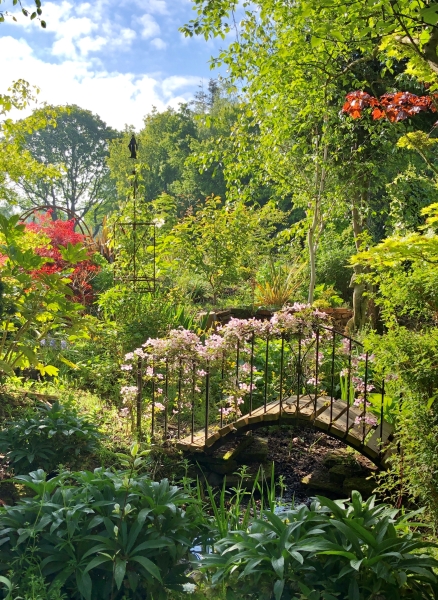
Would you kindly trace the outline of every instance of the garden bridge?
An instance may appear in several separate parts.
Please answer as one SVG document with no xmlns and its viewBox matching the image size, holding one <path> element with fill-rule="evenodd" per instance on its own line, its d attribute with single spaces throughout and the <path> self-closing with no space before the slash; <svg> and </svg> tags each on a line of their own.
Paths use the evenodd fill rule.
<svg viewBox="0 0 438 600">
<path fill-rule="evenodd" d="M 394 429 L 386 417 L 392 421 L 399 407 L 385 392 L 386 377 L 376 371 L 374 357 L 363 344 L 330 326 L 327 315 L 307 308 L 304 315 L 299 310 L 283 309 L 269 320 L 233 319 L 227 324 L 200 337 L 190 330 L 173 330 L 168 338 L 151 340 L 129 355 L 132 364 L 121 367 L 137 376 L 136 392 L 138 430 L 148 424 L 152 438 L 174 441 L 180 450 L 190 453 L 209 453 L 231 438 L 265 426 L 305 424 L 342 441 L 382 467 L 388 458 Z"/>
<path fill-rule="evenodd" d="M 279 400 L 274 401 L 253 411 L 220 428 L 209 427 L 207 437 L 204 429 L 177 441 L 177 447 L 182 451 L 192 453 L 209 453 L 226 441 L 233 437 L 263 427 L 277 425 L 290 425 L 299 424 L 312 426 L 318 430 L 342 441 L 372 461 L 378 466 L 383 466 L 389 454 L 387 447 L 393 436 L 393 426 L 382 419 L 380 423 L 375 426 L 365 423 L 358 425 L 356 421 L 362 417 L 363 412 L 341 400 L 335 400 L 327 396 L 321 396 L 314 398 L 308 395 L 299 398 L 295 396 L 288 398 L 281 404 Z"/>
</svg>

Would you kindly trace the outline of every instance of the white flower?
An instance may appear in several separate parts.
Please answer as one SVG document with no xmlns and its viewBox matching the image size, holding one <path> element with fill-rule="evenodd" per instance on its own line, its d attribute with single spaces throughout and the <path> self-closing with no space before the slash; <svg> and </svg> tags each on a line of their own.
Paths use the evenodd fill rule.
<svg viewBox="0 0 438 600">
<path fill-rule="evenodd" d="M 196 589 L 196 585 L 192 583 L 184 583 L 182 587 L 184 592 L 190 594 L 194 593 Z"/>
</svg>

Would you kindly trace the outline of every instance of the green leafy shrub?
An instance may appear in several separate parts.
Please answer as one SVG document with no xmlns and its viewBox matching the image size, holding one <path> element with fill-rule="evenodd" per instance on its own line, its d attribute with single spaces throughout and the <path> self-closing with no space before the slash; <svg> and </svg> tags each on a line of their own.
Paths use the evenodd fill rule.
<svg viewBox="0 0 438 600">
<path fill-rule="evenodd" d="M 93 472 L 63 473 L 47 481 L 44 471 L 39 470 L 16 478 L 36 495 L 10 507 L 0 508 L 0 570 L 9 570 L 12 578 L 30 568 L 39 570 L 49 590 L 61 586 L 68 598 L 94 600 L 141 599 L 166 600 L 170 590 L 183 590 L 183 585 L 189 581 L 185 573 L 190 565 L 187 560 L 192 543 L 198 532 L 199 510 L 183 490 L 170 485 L 168 481 L 154 482 L 143 476 L 134 475 L 133 467 L 142 461 L 140 457 L 134 457 L 131 470 L 113 473 L 97 469 Z"/>
<path fill-rule="evenodd" d="M 93 391 L 103 398 L 118 401 L 120 385 L 120 365 L 123 361 L 124 351 L 122 329 L 116 322 L 101 320 L 88 314 L 83 321 L 87 329 L 87 338 L 76 340 L 68 346 L 64 353 L 64 357 L 57 362 L 55 358 L 51 361 L 59 368 L 61 376 L 66 375 L 79 388 Z"/>
<path fill-rule="evenodd" d="M 9 422 L 0 433 L 0 450 L 5 456 L 16 473 L 27 473 L 33 468 L 43 468 L 48 471 L 52 470 L 59 464 L 71 464 L 72 457 L 91 452 L 96 449 L 98 442 L 101 437 L 96 427 L 86 417 L 82 416 L 70 405 L 64 405 L 56 402 L 52 405 L 40 405 L 32 416 Z"/>
<path fill-rule="evenodd" d="M 247 531 L 231 531 L 215 545 L 215 552 L 201 559 L 201 569 L 212 573 L 212 585 L 227 585 L 227 600 L 248 598 L 258 599 L 356 600 L 387 599 L 433 599 L 438 591 L 437 580 L 433 572 L 438 562 L 429 556 L 417 553 L 420 549 L 431 545 L 421 540 L 419 534 L 409 532 L 408 521 L 413 515 L 397 516 L 398 510 L 384 505 L 375 505 L 374 496 L 364 503 L 358 492 L 353 492 L 352 502 L 334 501 L 319 496 L 309 507 L 303 505 L 278 515 L 271 511 L 264 511 L 263 518 L 255 519 Z"/>
<path fill-rule="evenodd" d="M 394 502 L 400 501 L 404 498 L 426 507 L 428 518 L 438 525 L 438 401 L 438 371 L 436 367 L 438 352 L 438 330 L 435 328 L 413 331 L 403 327 L 396 326 L 381 337 L 374 332 L 368 333 L 364 340 L 367 350 L 373 348 L 374 356 L 373 370 L 380 376 L 386 373 L 387 377 L 385 388 L 386 395 L 393 398 L 396 404 L 396 438 L 393 449 L 401 449 L 392 453 L 390 459 L 390 469 L 381 473 L 379 493 L 389 498 Z"/>
</svg>

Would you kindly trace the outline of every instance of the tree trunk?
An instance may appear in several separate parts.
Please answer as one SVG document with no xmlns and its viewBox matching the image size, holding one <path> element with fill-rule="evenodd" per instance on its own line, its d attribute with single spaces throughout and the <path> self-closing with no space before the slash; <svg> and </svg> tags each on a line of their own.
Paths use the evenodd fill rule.
<svg viewBox="0 0 438 600">
<path fill-rule="evenodd" d="M 367 286 L 364 282 L 360 281 L 360 277 L 365 271 L 363 265 L 355 265 L 353 274 L 351 280 L 350 285 L 353 289 L 353 315 L 347 325 L 347 330 L 352 333 L 358 331 L 366 324 L 368 317 L 367 318 L 368 298 L 366 294 L 368 290 Z M 364 229 L 357 202 L 353 201 L 352 214 L 352 220 L 355 244 L 357 253 L 362 250 L 362 236 Z M 366 197 L 366 190 L 361 192 L 360 200 L 364 201 Z"/>
<path fill-rule="evenodd" d="M 326 164 L 328 156 L 328 149 L 326 144 L 323 149 L 322 162 L 322 166 L 316 164 L 315 173 L 315 192 L 312 223 L 309 229 L 307 237 L 309 256 L 310 280 L 308 294 L 308 303 L 312 304 L 314 300 L 314 291 L 316 283 L 316 255 L 320 236 L 324 227 L 321 211 L 321 204 L 324 191 L 326 174 Z M 317 137 L 316 148 L 318 154 L 319 141 Z M 308 208 L 311 208 L 310 203 Z"/>
<path fill-rule="evenodd" d="M 309 257 L 310 279 L 309 283 L 308 298 L 308 303 L 312 305 L 314 298 L 314 291 L 316 283 L 316 249 L 315 236 L 317 224 L 317 216 L 316 212 L 315 212 L 312 224 L 309 229 L 307 238 Z"/>
</svg>

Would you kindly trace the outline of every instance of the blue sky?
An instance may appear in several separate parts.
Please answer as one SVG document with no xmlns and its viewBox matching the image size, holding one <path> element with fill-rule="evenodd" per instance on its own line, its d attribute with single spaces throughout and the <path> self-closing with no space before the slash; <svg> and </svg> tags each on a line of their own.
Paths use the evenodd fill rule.
<svg viewBox="0 0 438 600">
<path fill-rule="evenodd" d="M 190 0 L 56 0 L 51 2 L 43 0 L 43 17 L 48 25 L 44 31 L 37 22 L 18 15 L 16 24 L 10 18 L 0 25 L 0 50 L 1 62 L 0 93 L 4 93 L 13 80 L 22 78 L 39 87 L 41 100 L 53 104 L 77 104 L 98 114 L 110 125 L 121 129 L 125 123 L 141 127 L 143 117 L 155 106 L 161 110 L 192 98 L 202 80 L 206 88 L 209 77 L 217 75 L 210 71 L 208 61 L 227 41 L 205 41 L 203 37 L 186 39 L 177 29 L 195 16 Z M 12 6 L 12 1 L 8 0 L 1 7 L 6 10 Z"/>
</svg>

